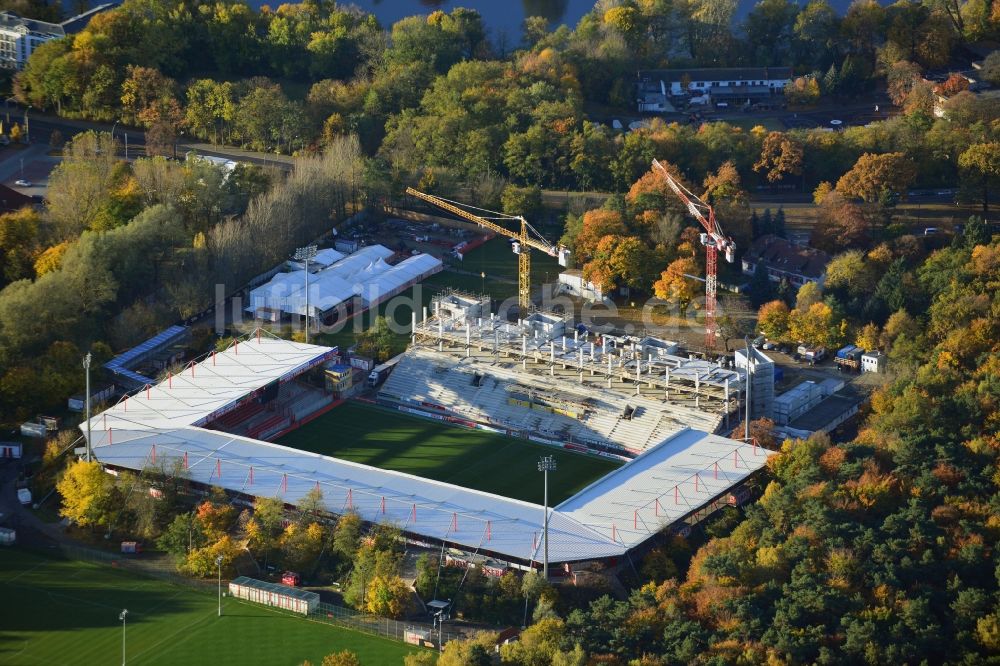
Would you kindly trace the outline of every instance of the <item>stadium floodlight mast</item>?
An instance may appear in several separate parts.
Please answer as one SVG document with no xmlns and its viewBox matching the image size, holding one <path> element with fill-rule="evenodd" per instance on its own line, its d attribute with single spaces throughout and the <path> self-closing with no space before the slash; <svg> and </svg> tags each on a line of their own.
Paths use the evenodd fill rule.
<svg viewBox="0 0 1000 666">
<path fill-rule="evenodd" d="M 305 342 L 309 344 L 309 317 L 310 313 L 309 296 L 309 261 L 315 257 L 318 249 L 314 243 L 303 247 L 297 248 L 293 257 L 299 261 L 304 261 L 305 265 L 305 286 L 306 298 L 305 321 Z"/>
<path fill-rule="evenodd" d="M 122 622 L 123 629 L 122 638 L 122 666 L 125 666 L 126 662 L 125 634 L 126 618 L 128 613 L 128 609 L 123 609 L 120 614 L 119 618 Z"/>
<path fill-rule="evenodd" d="M 553 456 L 546 456 L 539 459 L 538 464 L 538 471 L 543 472 L 544 482 L 544 489 L 543 493 L 544 505 L 543 538 L 543 578 L 548 581 L 549 547 L 549 539 L 548 534 L 549 520 L 548 497 L 548 473 L 556 470 L 556 462 Z"/>
<path fill-rule="evenodd" d="M 221 565 L 223 561 L 223 556 L 219 555 L 215 560 L 215 562 L 218 568 L 218 616 L 221 617 L 222 615 L 222 610 L 221 577 Z"/>
<path fill-rule="evenodd" d="M 749 337 L 745 335 L 745 340 L 747 359 L 746 375 L 745 408 L 746 412 L 745 417 L 745 441 L 750 442 L 751 391 L 751 382 L 752 368 L 751 347 Z"/>
<path fill-rule="evenodd" d="M 86 378 L 85 383 L 85 405 L 87 429 L 86 444 L 86 458 L 87 462 L 91 462 L 91 402 L 90 377 L 90 371 L 92 356 L 88 351 L 83 360 L 83 366 Z"/>
</svg>

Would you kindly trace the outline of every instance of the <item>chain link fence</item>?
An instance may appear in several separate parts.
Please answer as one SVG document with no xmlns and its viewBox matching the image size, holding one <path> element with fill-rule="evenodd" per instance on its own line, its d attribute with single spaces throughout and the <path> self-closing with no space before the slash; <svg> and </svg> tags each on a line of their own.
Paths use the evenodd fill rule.
<svg viewBox="0 0 1000 666">
<path fill-rule="evenodd" d="M 426 647 L 439 647 L 440 642 L 446 643 L 451 640 L 465 638 L 461 632 L 449 630 L 446 623 L 442 629 L 427 624 L 394 620 L 389 618 L 370 615 L 331 604 L 321 602 L 310 618 L 362 632 Z"/>
</svg>

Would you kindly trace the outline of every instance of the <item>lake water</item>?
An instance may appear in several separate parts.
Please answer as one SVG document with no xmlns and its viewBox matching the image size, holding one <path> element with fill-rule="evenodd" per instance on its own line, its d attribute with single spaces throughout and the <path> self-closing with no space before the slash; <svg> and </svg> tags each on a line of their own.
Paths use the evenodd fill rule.
<svg viewBox="0 0 1000 666">
<path fill-rule="evenodd" d="M 377 17 L 381 25 L 388 28 L 397 21 L 408 16 L 429 13 L 439 9 L 447 12 L 458 6 L 478 10 L 494 42 L 503 34 L 509 48 L 515 48 L 520 42 L 522 21 L 528 16 L 542 16 L 548 19 L 553 29 L 563 23 L 574 28 L 581 17 L 594 7 L 595 0 L 353 0 L 340 4 L 353 4 Z M 735 20 L 742 21 L 755 4 L 756 0 L 739 0 Z M 828 0 L 835 11 L 842 14 L 848 7 L 852 0 Z M 804 6 L 808 0 L 799 0 L 800 5 Z M 880 0 L 885 4 L 891 0 Z M 255 4 L 255 0 L 250 0 L 251 4 Z"/>
</svg>

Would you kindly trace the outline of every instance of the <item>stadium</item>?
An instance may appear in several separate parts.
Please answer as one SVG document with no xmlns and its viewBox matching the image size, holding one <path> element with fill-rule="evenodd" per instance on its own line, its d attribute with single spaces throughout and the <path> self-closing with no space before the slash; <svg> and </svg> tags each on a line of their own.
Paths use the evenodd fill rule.
<svg viewBox="0 0 1000 666">
<path fill-rule="evenodd" d="M 745 372 L 677 355 L 676 346 L 662 340 L 622 340 L 588 334 L 561 315 L 540 312 L 518 322 L 501 321 L 490 314 L 489 300 L 451 291 L 436 297 L 413 328 L 411 345 L 367 405 L 335 398 L 322 379 L 326 368 L 344 367 L 339 349 L 279 339 L 260 329 L 132 394 L 82 425 L 94 456 L 109 469 L 179 469 L 194 485 L 221 487 L 238 498 L 279 497 L 292 506 L 317 487 L 330 514 L 354 512 L 367 522 L 395 524 L 412 543 L 452 548 L 521 568 L 537 566 L 542 561 L 545 512 L 540 502 L 541 476 L 536 470 L 538 456 L 553 454 L 558 462 L 549 520 L 549 563 L 614 562 L 641 550 L 665 530 L 685 535 L 692 525 L 722 506 L 747 499 L 746 480 L 763 467 L 770 453 L 759 446 L 716 434 L 740 408 Z"/>
</svg>

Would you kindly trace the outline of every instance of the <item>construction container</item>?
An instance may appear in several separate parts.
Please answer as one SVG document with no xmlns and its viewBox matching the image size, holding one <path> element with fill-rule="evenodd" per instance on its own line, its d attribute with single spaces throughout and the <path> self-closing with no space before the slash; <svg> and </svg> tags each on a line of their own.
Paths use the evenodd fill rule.
<svg viewBox="0 0 1000 666">
<path fill-rule="evenodd" d="M 310 614 L 317 609 L 320 599 L 319 594 L 284 585 L 262 581 L 242 576 L 235 579 L 229 583 L 229 595 L 242 599 L 306 615 Z"/>
<path fill-rule="evenodd" d="M 142 543 L 135 541 L 122 541 L 121 544 L 121 553 L 126 554 L 140 554 L 142 551 Z"/>
</svg>

